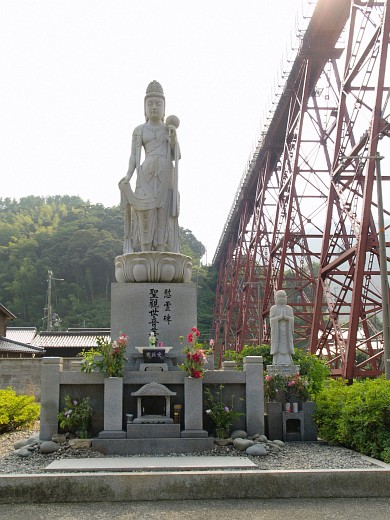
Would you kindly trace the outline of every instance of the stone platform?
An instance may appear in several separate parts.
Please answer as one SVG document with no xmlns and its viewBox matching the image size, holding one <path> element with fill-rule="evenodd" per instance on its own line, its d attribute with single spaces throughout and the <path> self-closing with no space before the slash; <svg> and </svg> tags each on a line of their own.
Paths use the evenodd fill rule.
<svg viewBox="0 0 390 520">
<path fill-rule="evenodd" d="M 138 470 L 147 471 L 159 469 L 160 470 L 167 470 L 172 469 L 176 471 L 183 470 L 221 469 L 225 468 L 246 469 L 253 469 L 257 466 L 250 459 L 244 456 L 240 457 L 220 456 L 192 456 L 180 457 L 176 456 L 174 457 L 159 457 L 121 458 L 122 457 L 105 458 L 63 459 L 54 461 L 46 467 L 46 470 L 51 472 L 60 471 L 74 472 L 87 471 L 127 471 Z"/>
<path fill-rule="evenodd" d="M 173 438 L 125 439 L 105 439 L 97 438 L 92 440 L 92 449 L 100 452 L 106 455 L 134 455 L 139 454 L 154 455 L 168 455 L 172 453 L 183 453 L 202 452 L 213 449 L 214 443 L 214 437 L 188 438 L 184 438 Z"/>
</svg>

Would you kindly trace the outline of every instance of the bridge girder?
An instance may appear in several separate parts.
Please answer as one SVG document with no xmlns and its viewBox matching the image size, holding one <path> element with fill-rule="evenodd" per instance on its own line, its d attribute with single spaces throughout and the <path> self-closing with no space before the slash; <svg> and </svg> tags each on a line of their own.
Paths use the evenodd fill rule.
<svg viewBox="0 0 390 520">
<path fill-rule="evenodd" d="M 386 69 L 390 27 L 390 14 L 386 1 L 318 0 L 269 123 L 264 131 L 238 191 L 214 259 L 219 272 L 214 318 L 217 344 L 225 348 L 241 349 L 244 345 L 269 341 L 270 335 L 268 316 L 277 289 L 285 289 L 295 314 L 296 343 L 321 356 L 326 356 L 334 373 L 349 379 L 362 375 L 378 375 L 382 370 L 379 316 L 382 310 L 379 280 L 379 249 L 377 224 L 376 169 L 379 139 L 389 136 L 390 125 L 387 104 L 390 93 Z M 382 183 L 388 183 L 390 176 L 382 176 Z"/>
</svg>

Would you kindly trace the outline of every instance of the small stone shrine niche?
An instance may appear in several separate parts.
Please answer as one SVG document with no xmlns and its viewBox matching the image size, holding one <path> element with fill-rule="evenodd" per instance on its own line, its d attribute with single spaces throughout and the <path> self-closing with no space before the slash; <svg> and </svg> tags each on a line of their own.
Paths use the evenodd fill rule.
<svg viewBox="0 0 390 520">
<path fill-rule="evenodd" d="M 176 396 L 176 392 L 173 392 L 164 385 L 154 382 L 152 382 L 143 386 L 137 391 L 132 393 L 131 395 L 137 397 L 137 418 L 134 419 L 133 424 L 157 424 L 161 423 L 165 424 L 169 424 L 173 423 L 173 419 L 170 417 L 171 405 L 170 401 L 172 396 Z M 161 411 L 161 413 L 149 413 L 147 412 Z"/>
</svg>

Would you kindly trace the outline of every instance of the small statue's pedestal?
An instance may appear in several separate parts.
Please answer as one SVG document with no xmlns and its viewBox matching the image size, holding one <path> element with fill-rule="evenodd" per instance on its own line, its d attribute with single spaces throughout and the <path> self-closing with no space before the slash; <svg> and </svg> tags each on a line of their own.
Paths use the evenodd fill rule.
<svg viewBox="0 0 390 520">
<path fill-rule="evenodd" d="M 299 366 L 291 364 L 281 364 L 277 365 L 267 365 L 267 371 L 268 375 L 273 376 L 277 375 L 288 376 L 294 376 L 298 374 L 299 374 Z"/>
</svg>

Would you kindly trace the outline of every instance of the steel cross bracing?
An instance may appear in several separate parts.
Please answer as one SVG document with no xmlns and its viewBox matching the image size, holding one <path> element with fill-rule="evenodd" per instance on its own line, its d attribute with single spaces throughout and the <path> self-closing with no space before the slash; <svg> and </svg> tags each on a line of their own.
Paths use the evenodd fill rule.
<svg viewBox="0 0 390 520">
<path fill-rule="evenodd" d="M 382 371 L 381 300 L 378 250 L 376 165 L 379 151 L 389 145 L 386 139 L 390 131 L 389 80 L 386 70 L 390 15 L 386 1 L 318 0 L 301 40 L 299 48 L 270 118 L 242 180 L 214 259 L 219 272 L 214 318 L 217 344 L 225 349 L 240 349 L 246 345 L 269 341 L 270 335 L 268 316 L 277 289 L 287 290 L 289 303 L 294 308 L 296 345 L 301 345 L 317 355 L 326 356 L 333 372 L 349 379 L 361 375 L 376 375 Z M 382 181 L 384 191 L 390 177 L 383 174 Z M 385 211 L 385 221 L 389 219 L 390 211 Z"/>
</svg>

